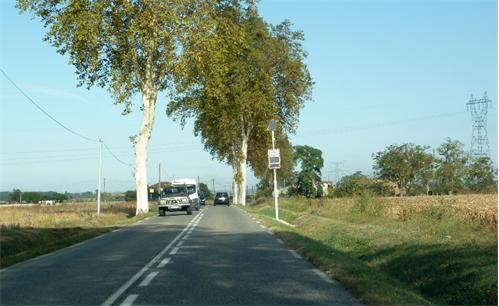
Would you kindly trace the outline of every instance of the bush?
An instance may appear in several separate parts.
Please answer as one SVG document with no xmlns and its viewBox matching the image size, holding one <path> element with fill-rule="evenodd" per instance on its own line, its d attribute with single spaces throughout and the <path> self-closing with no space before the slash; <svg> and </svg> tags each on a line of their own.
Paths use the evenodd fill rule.
<svg viewBox="0 0 499 306">
<path fill-rule="evenodd" d="M 352 212 L 372 216 L 380 216 L 384 215 L 385 207 L 380 200 L 375 198 L 371 192 L 364 192 L 359 195 L 355 197 L 353 206 L 352 207 Z"/>
</svg>

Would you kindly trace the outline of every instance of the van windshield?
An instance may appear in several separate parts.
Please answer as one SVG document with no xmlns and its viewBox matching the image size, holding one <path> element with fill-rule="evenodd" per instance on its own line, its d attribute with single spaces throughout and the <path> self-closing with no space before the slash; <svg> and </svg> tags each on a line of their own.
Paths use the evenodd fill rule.
<svg viewBox="0 0 499 306">
<path fill-rule="evenodd" d="M 187 195 L 186 190 L 187 189 L 183 186 L 170 186 L 172 187 L 168 187 L 163 190 L 163 196 L 166 197 L 170 197 L 183 196 Z"/>
</svg>

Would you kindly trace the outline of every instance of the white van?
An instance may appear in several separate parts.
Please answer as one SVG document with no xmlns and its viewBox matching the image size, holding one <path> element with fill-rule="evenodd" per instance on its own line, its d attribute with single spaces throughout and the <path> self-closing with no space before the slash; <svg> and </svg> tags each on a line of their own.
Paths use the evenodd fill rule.
<svg viewBox="0 0 499 306">
<path fill-rule="evenodd" d="M 186 179 L 177 179 L 173 181 L 171 185 L 163 189 L 160 196 L 159 213 L 160 216 L 164 216 L 166 212 L 173 211 L 186 211 L 188 215 L 192 214 L 192 210 L 199 210 L 200 204 L 198 193 L 198 188 L 196 180 L 192 179 L 184 178 Z"/>
</svg>

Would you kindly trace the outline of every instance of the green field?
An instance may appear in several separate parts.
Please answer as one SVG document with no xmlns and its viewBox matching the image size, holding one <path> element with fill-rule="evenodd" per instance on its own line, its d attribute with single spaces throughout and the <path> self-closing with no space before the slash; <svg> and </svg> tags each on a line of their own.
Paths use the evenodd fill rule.
<svg viewBox="0 0 499 306">
<path fill-rule="evenodd" d="M 326 200 L 309 200 L 302 198 L 280 199 L 280 217 L 296 226 L 290 227 L 274 221 L 273 201 L 242 208 L 257 216 L 286 242 L 314 264 L 342 283 L 365 304 L 464 304 L 468 305 L 487 304 L 497 305 L 497 195 L 481 195 L 434 197 L 378 198 L 366 195 L 355 198 Z"/>
</svg>

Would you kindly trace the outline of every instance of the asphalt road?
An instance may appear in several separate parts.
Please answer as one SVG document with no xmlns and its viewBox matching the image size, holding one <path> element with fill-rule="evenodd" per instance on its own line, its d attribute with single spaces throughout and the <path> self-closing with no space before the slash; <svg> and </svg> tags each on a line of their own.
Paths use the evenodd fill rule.
<svg viewBox="0 0 499 306">
<path fill-rule="evenodd" d="M 138 224 L 87 241 L 82 243 L 11 267 L 0 271 L 0 305 L 7 305 L 324 305 L 359 304 L 339 283 L 330 279 L 287 247 L 277 238 L 239 209 L 225 206 L 210 206 L 190 216 L 180 213 L 171 213 L 164 217 L 153 217 Z"/>
</svg>

